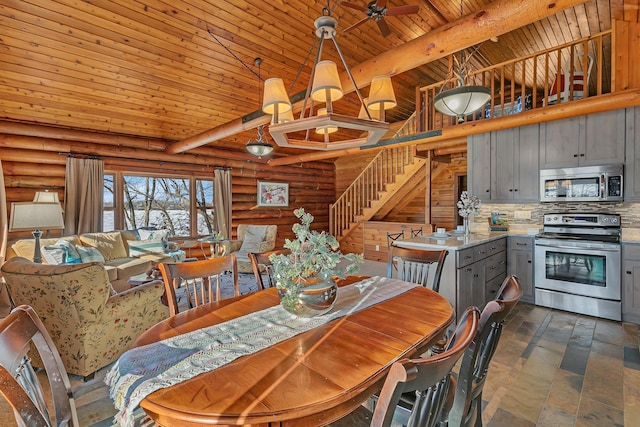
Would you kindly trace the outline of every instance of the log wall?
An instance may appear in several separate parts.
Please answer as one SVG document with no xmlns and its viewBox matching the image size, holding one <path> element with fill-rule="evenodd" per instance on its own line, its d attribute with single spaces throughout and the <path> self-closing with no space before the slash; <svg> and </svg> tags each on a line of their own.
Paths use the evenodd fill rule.
<svg viewBox="0 0 640 427">
<path fill-rule="evenodd" d="M 126 171 L 153 174 L 172 174 L 212 178 L 215 167 L 231 167 L 233 192 L 232 211 L 233 237 L 239 223 L 263 224 L 278 224 L 277 246 L 282 246 L 284 239 L 294 237 L 291 227 L 297 220 L 293 214 L 294 208 L 303 207 L 315 217 L 313 228 L 320 231 L 328 229 L 328 206 L 335 201 L 335 168 L 332 163 L 314 162 L 274 167 L 268 165 L 265 159 L 259 160 L 245 152 L 235 149 L 198 148 L 186 154 L 174 155 L 164 153 L 167 142 L 140 138 L 78 132 L 45 127 L 0 122 L 0 157 L 3 166 L 9 213 L 11 202 L 31 201 L 36 191 L 47 190 L 58 193 L 62 202 L 64 198 L 64 184 L 66 153 L 102 156 L 105 163 L 105 171 Z M 276 208 L 257 207 L 257 180 L 266 181 L 289 182 L 290 207 Z M 9 233 L 9 239 L 30 237 L 30 233 L 14 233 Z"/>
<path fill-rule="evenodd" d="M 442 171 L 436 176 L 434 176 L 431 182 L 431 222 L 436 227 L 443 227 L 449 230 L 455 228 L 457 219 L 456 214 L 457 193 L 455 195 L 456 185 L 456 174 L 467 174 L 467 160 L 466 153 L 451 155 L 451 162 L 444 167 Z"/>
</svg>

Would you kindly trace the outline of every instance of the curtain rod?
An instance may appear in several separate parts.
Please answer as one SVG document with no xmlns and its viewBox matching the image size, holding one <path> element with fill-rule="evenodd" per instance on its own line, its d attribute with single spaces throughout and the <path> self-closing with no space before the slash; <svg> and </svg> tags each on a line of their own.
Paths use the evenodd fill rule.
<svg viewBox="0 0 640 427">
<path fill-rule="evenodd" d="M 132 160 L 141 162 L 156 163 L 163 165 L 167 164 L 180 165 L 184 165 L 185 163 L 174 162 L 161 160 L 141 159 L 125 159 L 121 157 L 115 156 L 101 156 L 81 154 L 76 153 L 64 152 L 58 152 L 59 155 L 64 155 L 68 157 L 72 157 L 94 159 L 102 160 L 103 159 L 126 160 Z M 234 169 L 231 167 L 215 166 L 207 165 L 201 165 L 199 166 L 217 169 L 228 170 L 232 170 Z"/>
</svg>

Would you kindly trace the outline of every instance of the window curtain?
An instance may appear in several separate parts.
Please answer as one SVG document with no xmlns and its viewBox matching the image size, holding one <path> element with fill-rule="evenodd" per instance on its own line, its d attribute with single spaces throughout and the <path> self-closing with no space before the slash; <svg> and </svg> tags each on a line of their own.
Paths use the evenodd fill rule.
<svg viewBox="0 0 640 427">
<path fill-rule="evenodd" d="M 217 231 L 222 233 L 226 239 L 231 237 L 231 220 L 232 210 L 231 206 L 232 198 L 231 170 L 216 169 L 214 173 L 214 202 L 216 223 Z"/>
<path fill-rule="evenodd" d="M 65 235 L 71 235 L 102 231 L 103 225 L 103 182 L 104 166 L 102 160 L 68 157 L 66 165 L 65 194 L 64 202 L 65 206 Z"/>
</svg>

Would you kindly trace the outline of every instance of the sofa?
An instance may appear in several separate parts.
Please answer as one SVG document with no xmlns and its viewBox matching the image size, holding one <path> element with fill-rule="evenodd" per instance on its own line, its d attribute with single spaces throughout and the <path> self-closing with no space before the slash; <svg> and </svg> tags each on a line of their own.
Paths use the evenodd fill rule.
<svg viewBox="0 0 640 427">
<path fill-rule="evenodd" d="M 248 252 L 264 252 L 272 250 L 275 248 L 277 233 L 277 225 L 259 225 L 239 224 L 237 227 L 237 239 L 225 243 L 225 254 L 236 253 L 238 272 L 243 273 L 252 273 L 253 271 L 251 263 L 248 257 Z"/>
<path fill-rule="evenodd" d="M 52 238 L 41 239 L 40 243 L 44 264 L 68 264 L 86 262 L 99 262 L 103 264 L 107 273 L 111 285 L 116 292 L 122 292 L 129 288 L 129 277 L 141 275 L 149 271 L 158 263 L 179 261 L 185 259 L 185 253 L 172 246 L 166 240 L 166 230 L 146 230 L 140 229 L 86 234 Z M 7 259 L 18 256 L 29 259 L 33 258 L 35 241 L 31 239 L 22 239 L 14 242 L 7 250 Z"/>
<path fill-rule="evenodd" d="M 168 307 L 162 304 L 160 299 L 164 292 L 163 281 L 152 281 L 114 294 L 110 286 L 108 273 L 103 264 L 96 262 L 60 265 L 37 264 L 22 257 L 13 257 L 4 263 L 1 270 L 15 305 L 27 304 L 34 308 L 51 336 L 59 352 L 65 368 L 69 373 L 89 378 L 99 369 L 115 361 L 133 342 L 145 330 L 168 317 L 169 313 Z M 42 362 L 33 354 L 34 366 L 42 367 Z"/>
</svg>

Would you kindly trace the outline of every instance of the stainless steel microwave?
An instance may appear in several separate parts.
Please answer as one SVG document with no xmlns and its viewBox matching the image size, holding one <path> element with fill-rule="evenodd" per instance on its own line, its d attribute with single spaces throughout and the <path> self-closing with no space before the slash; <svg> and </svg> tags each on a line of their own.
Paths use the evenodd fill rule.
<svg viewBox="0 0 640 427">
<path fill-rule="evenodd" d="M 540 188 L 541 202 L 581 202 L 598 201 L 611 202 L 623 200 L 623 165 L 608 165 L 604 166 L 595 166 L 552 169 L 544 169 L 540 171 Z"/>
</svg>

